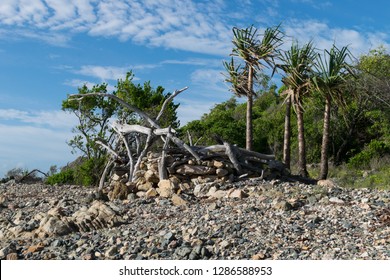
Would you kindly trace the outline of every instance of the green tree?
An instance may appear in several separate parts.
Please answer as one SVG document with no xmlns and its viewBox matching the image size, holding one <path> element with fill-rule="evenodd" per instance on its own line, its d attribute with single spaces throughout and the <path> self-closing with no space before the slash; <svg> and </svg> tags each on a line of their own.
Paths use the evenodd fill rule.
<svg viewBox="0 0 390 280">
<path fill-rule="evenodd" d="M 95 143 L 95 139 L 103 139 L 108 142 L 110 137 L 110 133 L 108 125 L 109 119 L 114 115 L 117 105 L 115 101 L 111 100 L 107 100 L 99 96 L 87 96 L 79 100 L 71 100 L 65 99 L 62 103 L 62 110 L 75 114 L 79 123 L 72 131 L 76 134 L 68 143 L 72 148 L 73 153 L 80 151 L 85 158 L 89 159 L 96 158 L 100 158 L 105 155 L 105 152 L 100 149 Z M 90 89 L 85 85 L 78 89 L 78 94 L 84 94 L 96 92 L 107 92 L 107 84 L 99 84 L 94 86 Z"/>
<path fill-rule="evenodd" d="M 118 118 L 120 122 L 131 124 L 143 124 L 141 119 L 136 113 L 123 108 L 119 104 L 116 100 L 102 96 L 87 95 L 91 93 L 107 93 L 107 84 L 100 84 L 89 88 L 85 85 L 79 89 L 79 93 L 82 97 L 78 99 L 65 99 L 62 104 L 62 109 L 76 115 L 78 119 L 79 123 L 73 130 L 76 135 L 67 143 L 73 148 L 72 152 L 81 152 L 83 159 L 77 166 L 72 167 L 73 171 L 66 174 L 66 176 L 59 176 L 60 180 L 72 178 L 79 183 L 85 185 L 96 184 L 106 163 L 107 151 L 95 143 L 97 139 L 111 145 L 114 139 L 112 130 L 109 126 L 110 119 L 114 118 Z M 164 94 L 164 88 L 159 86 L 155 89 L 151 86 L 150 82 L 146 82 L 142 85 L 133 83 L 134 76 L 132 72 L 128 72 L 125 79 L 118 80 L 114 94 L 135 107 L 143 111 L 152 118 L 156 118 L 164 102 L 171 94 Z M 179 105 L 171 102 L 168 106 L 159 122 L 162 126 L 171 126 L 175 128 L 179 126 L 179 122 L 177 118 L 176 111 Z"/>
<path fill-rule="evenodd" d="M 232 52 L 232 56 L 239 57 L 245 62 L 245 66 L 237 65 L 236 67 L 233 57 L 230 62 L 224 62 L 225 69 L 228 73 L 227 81 L 232 84 L 232 91 L 238 96 L 247 96 L 246 122 L 246 149 L 252 150 L 253 142 L 253 121 L 252 117 L 253 105 L 253 99 L 255 95 L 254 84 L 258 72 L 261 72 L 265 66 L 272 66 L 275 58 L 278 47 L 282 44 L 283 35 L 280 30 L 280 26 L 266 29 L 260 41 L 258 31 L 255 27 L 252 26 L 244 29 L 233 27 L 233 43 L 234 47 Z"/>
<path fill-rule="evenodd" d="M 317 88 L 323 95 L 325 101 L 325 105 L 323 121 L 323 134 L 321 150 L 320 179 L 326 179 L 328 174 L 328 158 L 330 122 L 330 118 L 332 102 L 342 105 L 343 103 L 343 92 L 345 92 L 345 88 L 348 79 L 353 72 L 351 66 L 347 61 L 350 57 L 350 53 L 347 46 L 339 49 L 335 45 L 329 50 L 325 50 L 323 55 L 318 56 L 316 76 L 314 80 Z"/>
<path fill-rule="evenodd" d="M 155 89 L 151 86 L 150 81 L 146 82 L 142 85 L 138 84 L 134 84 L 133 80 L 134 76 L 133 72 L 128 72 L 124 80 L 118 80 L 114 94 L 128 103 L 143 111 L 153 119 L 156 118 L 164 102 L 172 93 L 165 94 L 163 86 L 159 86 Z M 159 122 L 162 127 L 166 127 L 170 125 L 173 129 L 179 127 L 180 123 L 177 117 L 177 113 L 176 111 L 179 105 L 171 102 L 168 106 Z M 117 111 L 118 118 L 122 121 L 128 123 L 138 123 L 142 121 L 135 113 L 130 111 L 126 108 L 118 106 Z"/>
<path fill-rule="evenodd" d="M 309 93 L 316 53 L 311 41 L 301 47 L 294 41 L 289 50 L 282 52 L 281 51 L 279 56 L 281 63 L 275 66 L 283 71 L 282 83 L 288 88 L 285 92 L 287 96 L 286 101 L 285 135 L 284 148 L 285 153 L 284 156 L 285 164 L 290 167 L 290 139 L 290 106 L 293 105 L 297 116 L 298 134 L 298 159 L 298 173 L 302 176 L 307 177 L 308 175 L 306 164 L 306 151 L 305 134 L 303 110 L 303 98 Z"/>
</svg>

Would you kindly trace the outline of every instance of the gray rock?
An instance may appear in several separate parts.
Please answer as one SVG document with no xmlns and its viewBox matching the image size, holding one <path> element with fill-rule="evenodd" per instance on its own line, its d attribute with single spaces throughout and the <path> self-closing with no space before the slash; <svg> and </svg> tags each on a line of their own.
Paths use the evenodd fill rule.
<svg viewBox="0 0 390 280">
<path fill-rule="evenodd" d="M 345 203 L 345 201 L 337 197 L 332 197 L 328 199 L 330 200 L 329 201 L 330 203 L 339 204 L 341 205 Z"/>
<path fill-rule="evenodd" d="M 111 258 L 115 256 L 117 253 L 118 255 L 118 247 L 117 245 L 113 245 L 107 249 L 104 254 L 107 257 Z"/>
<path fill-rule="evenodd" d="M 178 256 L 182 258 L 184 258 L 188 256 L 189 256 L 192 251 L 192 248 L 190 247 L 185 246 L 181 246 L 176 249 L 174 253 Z"/>
</svg>

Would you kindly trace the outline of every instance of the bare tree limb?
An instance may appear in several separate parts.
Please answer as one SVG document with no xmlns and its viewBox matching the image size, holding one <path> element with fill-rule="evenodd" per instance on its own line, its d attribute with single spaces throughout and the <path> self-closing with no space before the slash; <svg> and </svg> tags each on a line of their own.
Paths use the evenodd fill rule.
<svg viewBox="0 0 390 280">
<path fill-rule="evenodd" d="M 225 151 L 226 155 L 228 156 L 230 161 L 231 161 L 234 167 L 237 171 L 239 175 L 242 174 L 242 169 L 240 164 L 237 159 L 237 157 L 234 151 L 234 149 L 229 143 L 225 142 L 224 141 Z"/>
<path fill-rule="evenodd" d="M 184 88 L 179 90 L 175 90 L 174 93 L 165 100 L 161 109 L 157 117 L 156 116 L 156 121 L 160 121 L 159 120 L 163 114 L 166 108 L 173 99 L 175 97 L 179 94 L 189 88 L 187 87 Z"/>
<path fill-rule="evenodd" d="M 112 155 L 114 159 L 120 159 L 121 161 L 121 158 L 119 154 L 110 147 L 101 141 L 99 140 L 95 141 L 96 144 L 98 144 L 103 147 Z"/>
<path fill-rule="evenodd" d="M 128 181 L 132 181 L 133 177 L 133 173 L 134 163 L 133 156 L 132 156 L 130 148 L 126 138 L 121 132 L 119 132 L 115 126 L 111 126 L 118 135 L 123 142 L 125 146 L 129 159 L 129 172 Z"/>
<path fill-rule="evenodd" d="M 158 168 L 159 172 L 159 179 L 162 180 L 168 179 L 168 174 L 166 166 L 166 151 L 169 145 L 170 140 L 171 136 L 172 136 L 170 132 L 168 132 L 165 143 L 164 144 L 159 162 Z M 170 130 L 170 127 L 169 128 Z"/>
<path fill-rule="evenodd" d="M 109 170 L 114 162 L 113 160 L 109 160 L 105 167 L 105 168 L 101 176 L 99 183 L 99 191 L 101 191 L 103 189 L 104 185 L 105 178 Z"/>
</svg>

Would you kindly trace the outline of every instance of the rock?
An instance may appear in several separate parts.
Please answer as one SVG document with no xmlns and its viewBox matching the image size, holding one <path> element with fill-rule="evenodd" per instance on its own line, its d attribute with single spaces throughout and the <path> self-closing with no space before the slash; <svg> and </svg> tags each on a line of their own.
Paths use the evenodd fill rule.
<svg viewBox="0 0 390 280">
<path fill-rule="evenodd" d="M 192 251 L 192 249 L 191 248 L 186 246 L 181 246 L 183 247 L 178 247 L 175 251 L 174 253 L 180 257 L 184 258 L 189 256 Z"/>
<path fill-rule="evenodd" d="M 94 255 L 90 253 L 86 253 L 88 254 L 84 254 L 82 257 L 82 260 L 93 260 L 94 259 Z"/>
<path fill-rule="evenodd" d="M 230 241 L 226 240 L 223 240 L 219 245 L 221 248 L 226 249 L 230 247 L 231 245 Z"/>
<path fill-rule="evenodd" d="M 159 178 L 157 174 L 151 170 L 147 170 L 144 176 L 147 183 L 148 182 L 153 183 L 157 183 L 159 182 Z"/>
<path fill-rule="evenodd" d="M 221 169 L 225 167 L 225 164 L 223 162 L 214 160 L 213 162 L 213 166 L 218 169 Z"/>
<path fill-rule="evenodd" d="M 211 211 L 212 211 L 216 209 L 217 209 L 217 205 L 214 201 L 214 203 L 210 203 L 208 207 L 206 208 Z"/>
<path fill-rule="evenodd" d="M 121 176 L 119 176 L 119 175 L 115 173 L 112 177 L 112 180 L 115 181 L 120 181 L 121 180 Z"/>
<path fill-rule="evenodd" d="M 211 193 L 216 191 L 215 183 L 206 183 L 204 184 L 197 184 L 194 188 L 193 193 L 196 197 L 200 197 L 209 196 L 211 195 Z M 211 188 L 213 190 L 210 192 Z"/>
<path fill-rule="evenodd" d="M 150 189 L 147 191 L 146 191 L 144 196 L 147 198 L 149 198 L 156 197 L 158 195 L 158 191 L 157 193 L 156 189 L 152 188 Z"/>
<path fill-rule="evenodd" d="M 240 189 L 232 189 L 227 192 L 227 197 L 232 198 L 240 198 L 240 199 L 248 197 L 248 194 L 243 191 Z"/>
<path fill-rule="evenodd" d="M 275 208 L 273 209 L 279 210 L 288 211 L 293 209 L 293 207 L 289 202 L 285 201 L 281 201 L 276 203 L 275 203 L 273 207 Z"/>
<path fill-rule="evenodd" d="M 317 200 L 316 196 L 312 195 L 308 197 L 307 200 L 307 201 L 309 205 L 313 205 L 317 203 L 318 200 Z"/>
<path fill-rule="evenodd" d="M 6 258 L 7 255 L 14 253 L 16 253 L 16 247 L 14 243 L 12 243 L 8 245 L 0 250 L 0 259 L 2 259 Z"/>
<path fill-rule="evenodd" d="M 107 227 L 109 228 L 123 223 L 122 218 L 107 204 L 103 202 L 99 201 L 94 201 L 90 208 L 86 210 L 85 209 L 81 209 L 72 215 L 72 221 L 78 228 L 82 232 L 87 232 L 93 230 L 101 229 Z"/>
<path fill-rule="evenodd" d="M 7 255 L 6 258 L 8 260 L 18 260 L 18 256 L 17 253 L 11 253 Z"/>
<path fill-rule="evenodd" d="M 171 200 L 174 205 L 176 206 L 180 206 L 188 204 L 188 202 L 178 195 L 176 194 L 172 194 Z"/>
<path fill-rule="evenodd" d="M 345 203 L 345 201 L 337 197 L 331 197 L 330 199 L 329 197 L 329 202 L 332 203 L 341 205 Z"/>
<path fill-rule="evenodd" d="M 215 192 L 211 192 L 211 194 L 209 190 L 209 196 L 210 196 L 214 198 L 219 198 L 217 199 L 223 198 L 227 196 L 227 191 L 221 190 L 216 190 Z"/>
<path fill-rule="evenodd" d="M 176 173 L 183 175 L 208 175 L 215 174 L 216 170 L 216 169 L 212 167 L 196 165 L 191 165 L 185 164 L 176 169 Z"/>
<path fill-rule="evenodd" d="M 140 198 L 145 197 L 146 192 L 142 191 L 138 191 L 136 194 L 136 196 Z"/>
<path fill-rule="evenodd" d="M 121 199 L 126 199 L 129 193 L 131 193 L 132 189 L 131 186 L 129 186 L 119 181 L 115 181 L 114 184 L 114 188 L 112 192 L 110 192 L 108 196 L 110 200 Z"/>
<path fill-rule="evenodd" d="M 46 217 L 41 220 L 39 227 L 37 230 L 38 235 L 42 237 L 49 236 L 53 236 L 55 235 L 60 236 L 68 234 L 72 232 L 73 230 L 69 223 L 65 220 L 61 219 L 61 217 L 57 216 L 47 215 Z"/>
<path fill-rule="evenodd" d="M 24 255 L 31 253 L 36 253 L 34 252 L 42 251 L 45 247 L 43 243 L 41 242 L 35 245 L 33 245 L 29 247 L 24 251 L 23 252 Z"/>
<path fill-rule="evenodd" d="M 151 182 L 146 182 L 146 183 L 138 185 L 137 184 L 137 189 L 138 191 L 142 191 L 146 192 L 151 189 L 152 189 L 154 184 Z"/>
<path fill-rule="evenodd" d="M 165 197 L 166 198 L 170 197 L 173 193 L 172 187 L 171 185 L 171 181 L 169 180 L 160 180 L 160 182 L 158 184 L 158 190 L 157 190 L 161 197 Z"/>
<path fill-rule="evenodd" d="M 250 258 L 253 260 L 263 260 L 267 257 L 262 253 L 259 253 L 254 255 Z"/>
<path fill-rule="evenodd" d="M 319 180 L 317 183 L 317 185 L 329 188 L 333 188 L 337 186 L 332 180 L 328 179 L 324 180 Z"/>
<path fill-rule="evenodd" d="M 0 207 L 7 207 L 6 203 L 7 201 L 6 196 L 2 195 L 0 195 Z"/>
<path fill-rule="evenodd" d="M 117 253 L 118 255 L 118 247 L 117 245 L 113 245 L 105 251 L 104 255 L 109 258 L 111 258 L 115 256 Z"/>
</svg>

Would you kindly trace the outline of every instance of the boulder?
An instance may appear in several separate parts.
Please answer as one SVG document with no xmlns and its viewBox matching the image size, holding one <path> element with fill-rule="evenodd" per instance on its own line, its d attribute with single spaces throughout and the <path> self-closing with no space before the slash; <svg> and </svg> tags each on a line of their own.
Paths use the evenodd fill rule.
<svg viewBox="0 0 390 280">
<path fill-rule="evenodd" d="M 151 188 L 147 191 L 146 191 L 144 196 L 147 198 L 155 197 L 159 194 L 158 193 L 155 188 Z"/>
<path fill-rule="evenodd" d="M 319 180 L 317 183 L 317 185 L 329 188 L 333 188 L 337 186 L 332 180 L 328 179 L 324 180 Z"/>
<path fill-rule="evenodd" d="M 158 188 L 157 190 L 161 197 L 165 197 L 166 198 L 170 197 L 173 193 L 173 190 L 171 185 L 171 181 L 169 180 L 161 180 L 158 184 Z"/>
<path fill-rule="evenodd" d="M 174 205 L 176 206 L 187 205 L 185 204 L 189 203 L 180 196 L 176 194 L 172 194 L 171 200 Z"/>
</svg>

